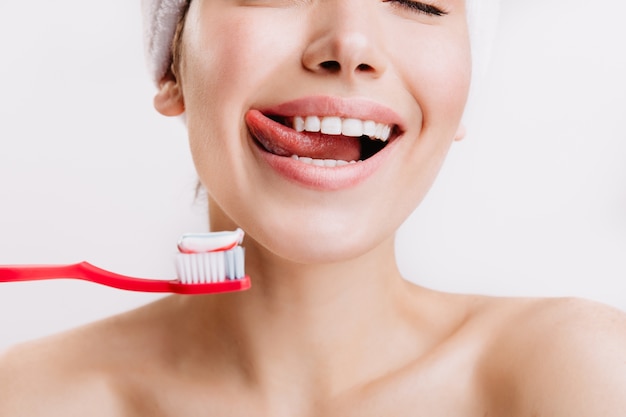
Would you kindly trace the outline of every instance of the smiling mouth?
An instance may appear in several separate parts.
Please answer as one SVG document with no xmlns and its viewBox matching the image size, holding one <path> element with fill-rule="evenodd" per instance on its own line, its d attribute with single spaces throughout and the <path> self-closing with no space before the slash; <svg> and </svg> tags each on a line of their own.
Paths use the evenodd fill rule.
<svg viewBox="0 0 626 417">
<path fill-rule="evenodd" d="M 339 167 L 367 160 L 382 150 L 400 134 L 398 125 L 381 123 L 371 120 L 334 116 L 318 116 L 314 115 L 289 117 L 277 115 L 265 115 L 258 111 L 252 110 L 246 116 L 246 121 L 255 142 L 261 149 L 278 156 L 291 158 L 307 164 L 326 167 Z"/>
</svg>

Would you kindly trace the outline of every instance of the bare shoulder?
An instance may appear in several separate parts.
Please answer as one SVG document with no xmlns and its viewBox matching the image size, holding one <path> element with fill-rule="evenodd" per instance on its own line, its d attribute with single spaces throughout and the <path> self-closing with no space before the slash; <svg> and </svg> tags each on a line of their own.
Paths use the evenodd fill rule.
<svg viewBox="0 0 626 417">
<path fill-rule="evenodd" d="M 81 352 L 74 335 L 60 335 L 18 345 L 0 354 L 0 390 L 3 394 L 0 398 L 0 416 L 16 415 L 28 417 L 33 416 L 92 415 L 96 416 L 113 415 L 115 410 L 109 410 L 106 414 L 104 409 L 112 403 L 105 399 L 108 395 L 106 381 L 94 365 L 83 356 L 89 355 L 88 351 Z"/>
<path fill-rule="evenodd" d="M 91 408 L 96 404 L 106 405 L 111 403 L 102 400 L 106 393 L 107 388 L 101 378 L 97 378 L 94 372 L 87 372 L 86 368 L 80 369 L 81 358 L 74 362 L 71 357 L 77 353 L 65 348 L 67 344 L 55 338 L 21 344 L 0 354 L 0 390 L 3 394 L 0 398 L 0 416 L 18 415 L 27 417 L 34 416 L 91 415 L 115 415 L 97 413 L 95 408 Z"/>
<path fill-rule="evenodd" d="M 609 417 L 626 416 L 626 314 L 609 306 L 581 299 L 541 299 L 520 301 L 508 312 L 485 355 L 487 386 L 494 389 L 494 407 L 505 415 L 512 415 L 504 410 L 520 410 L 514 415 L 569 417 L 600 415 Z"/>
<path fill-rule="evenodd" d="M 0 416 L 46 417 L 78 415 L 101 416 L 116 416 L 129 415 L 128 403 L 125 399 L 124 385 L 126 376 L 136 374 L 144 361 L 139 360 L 142 356 L 147 361 L 155 354 L 145 347 L 151 337 L 148 330 L 137 331 L 143 325 L 141 312 L 134 312 L 107 319 L 56 335 L 18 345 L 0 353 Z"/>
</svg>

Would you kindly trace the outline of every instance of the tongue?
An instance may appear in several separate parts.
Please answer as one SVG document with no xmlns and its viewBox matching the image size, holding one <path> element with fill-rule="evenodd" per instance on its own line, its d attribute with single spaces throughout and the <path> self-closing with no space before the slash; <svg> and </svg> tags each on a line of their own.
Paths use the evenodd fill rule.
<svg viewBox="0 0 626 417">
<path fill-rule="evenodd" d="M 317 159 L 329 159 L 349 161 L 360 159 L 361 150 L 360 139 L 339 135 L 330 135 L 308 132 L 297 132 L 267 117 L 257 110 L 251 110 L 246 115 L 245 119 L 251 133 L 266 150 L 276 155 L 288 157 L 295 155 Z"/>
</svg>

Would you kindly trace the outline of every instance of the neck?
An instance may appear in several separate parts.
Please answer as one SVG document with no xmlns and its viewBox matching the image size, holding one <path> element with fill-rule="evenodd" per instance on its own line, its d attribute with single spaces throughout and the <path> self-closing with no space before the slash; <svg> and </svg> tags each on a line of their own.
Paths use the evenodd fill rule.
<svg viewBox="0 0 626 417">
<path fill-rule="evenodd" d="M 260 386 L 281 392 L 287 389 L 294 395 L 293 388 L 325 391 L 324 395 L 343 390 L 361 381 L 379 377 L 386 371 L 399 367 L 414 356 L 421 343 L 414 338 L 415 316 L 413 297 L 422 290 L 411 286 L 402 279 L 395 262 L 393 236 L 357 258 L 329 264 L 303 265 L 283 259 L 265 249 L 247 235 L 246 240 L 246 269 L 252 280 L 253 288 L 245 292 L 215 297 L 195 298 L 199 307 L 207 310 L 202 316 L 210 321 L 202 326 L 213 336 L 218 334 L 234 365 L 248 378 Z M 306 387 L 315 381 L 315 388 Z"/>
<path fill-rule="evenodd" d="M 270 374 L 275 376 L 281 368 L 290 373 L 290 381 L 295 372 L 299 372 L 303 380 L 326 378 L 330 391 L 353 383 L 342 378 L 352 377 L 357 369 L 365 369 L 363 364 L 369 362 L 383 350 L 397 328 L 398 309 L 402 308 L 406 285 L 393 262 L 393 242 L 389 241 L 371 253 L 349 261 L 327 265 L 297 265 L 276 259 L 253 246 L 247 245 L 248 270 L 253 280 L 253 288 L 240 297 L 228 297 L 219 307 L 222 312 L 228 311 L 228 320 L 223 320 L 227 327 L 221 331 L 230 332 L 234 339 L 241 342 L 240 363 L 252 363 L 258 379 Z M 322 374 L 311 378 L 316 373 Z"/>
</svg>

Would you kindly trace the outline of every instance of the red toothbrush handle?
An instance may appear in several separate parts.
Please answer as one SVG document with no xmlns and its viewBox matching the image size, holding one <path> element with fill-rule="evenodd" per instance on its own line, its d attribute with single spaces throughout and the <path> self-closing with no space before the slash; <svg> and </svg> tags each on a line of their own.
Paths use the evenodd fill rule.
<svg viewBox="0 0 626 417">
<path fill-rule="evenodd" d="M 82 275 L 81 264 L 73 264 L 69 265 L 8 265 L 0 266 L 0 282 L 32 281 L 41 280 L 67 278 L 78 278 Z"/>
<path fill-rule="evenodd" d="M 0 266 L 0 282 L 31 281 L 53 279 L 80 279 L 120 289 L 132 291 L 146 292 L 190 294 L 205 294 L 245 290 L 251 287 L 249 276 L 236 280 L 228 280 L 223 282 L 200 284 L 183 284 L 176 280 L 163 280 L 136 278 L 113 273 L 94 266 L 86 262 L 76 264 L 62 265 L 14 265 Z"/>
</svg>

